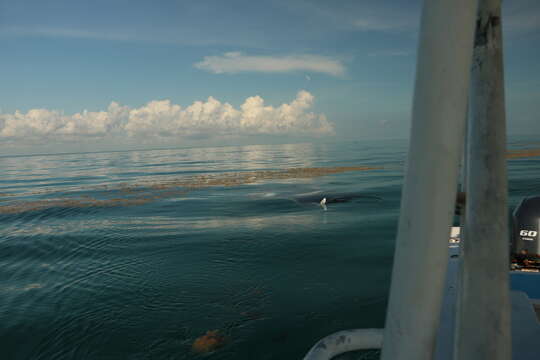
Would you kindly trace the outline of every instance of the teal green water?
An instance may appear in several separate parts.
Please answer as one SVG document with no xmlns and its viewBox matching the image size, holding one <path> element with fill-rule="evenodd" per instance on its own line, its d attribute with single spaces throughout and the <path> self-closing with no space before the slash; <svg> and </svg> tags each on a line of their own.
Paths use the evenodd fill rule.
<svg viewBox="0 0 540 360">
<path fill-rule="evenodd" d="M 300 359 L 319 338 L 345 328 L 382 327 L 388 293 L 406 147 L 405 140 L 335 144 L 303 144 L 28 156 L 0 158 L 0 300 L 0 350 L 4 359 Z M 511 204 L 515 204 L 521 196 L 540 193 L 540 158 L 521 158 L 509 161 Z M 322 176 L 276 176 L 268 170 L 367 166 L 383 168 L 363 171 L 342 171 Z M 215 328 L 227 337 L 224 346 L 205 356 L 191 352 L 194 339 Z M 327 197 L 342 194 L 363 195 L 349 201 L 329 204 L 326 211 L 316 202 L 300 202 L 298 196 Z M 525 146 L 521 138 L 514 141 L 516 147 Z M 231 177 L 244 180 L 230 183 Z"/>
</svg>

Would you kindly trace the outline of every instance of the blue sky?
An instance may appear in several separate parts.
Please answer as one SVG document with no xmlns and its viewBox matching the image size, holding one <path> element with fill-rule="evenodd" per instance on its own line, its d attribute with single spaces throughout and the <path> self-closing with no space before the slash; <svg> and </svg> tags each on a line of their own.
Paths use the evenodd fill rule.
<svg viewBox="0 0 540 360">
<path fill-rule="evenodd" d="M 0 153 L 106 150 L 139 147 L 188 146 L 317 140 L 404 138 L 408 135 L 421 2 L 415 0 L 341 1 L 295 0 L 253 1 L 155 1 L 121 0 L 67 1 L 5 0 L 0 3 Z M 540 3 L 536 0 L 504 1 L 503 14 L 508 124 L 510 133 L 540 133 Z"/>
</svg>

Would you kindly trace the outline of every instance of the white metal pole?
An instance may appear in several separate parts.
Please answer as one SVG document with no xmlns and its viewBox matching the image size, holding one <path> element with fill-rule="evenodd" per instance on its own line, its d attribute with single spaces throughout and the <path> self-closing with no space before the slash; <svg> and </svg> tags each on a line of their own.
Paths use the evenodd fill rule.
<svg viewBox="0 0 540 360">
<path fill-rule="evenodd" d="M 460 182 L 460 186 L 459 191 L 464 192 L 466 191 L 466 185 L 468 162 L 467 152 L 468 140 L 468 125 L 470 116 L 469 111 L 469 103 L 467 102 L 465 114 L 464 142 L 464 144 L 462 147 L 462 158 L 461 167 Z M 464 208 L 461 210 L 464 212 Z M 459 224 L 462 225 L 464 224 Z"/>
<path fill-rule="evenodd" d="M 412 124 L 407 168 L 403 191 L 389 302 L 383 339 L 382 360 L 406 359 L 427 360 L 432 358 L 439 321 L 448 256 L 448 241 L 455 202 L 458 174 L 458 166 L 462 150 L 465 115 L 470 76 L 475 18 L 478 1 L 464 0 L 426 0 L 423 7 L 412 116 Z"/>
<path fill-rule="evenodd" d="M 471 83 L 471 117 L 469 127 L 466 220 L 466 236 L 463 245 L 454 359 L 465 360 L 482 359 L 499 360 L 511 358 L 509 282 L 509 240 L 507 210 L 506 136 L 501 19 L 500 0 L 480 0 L 479 5 L 474 50 Z"/>
</svg>

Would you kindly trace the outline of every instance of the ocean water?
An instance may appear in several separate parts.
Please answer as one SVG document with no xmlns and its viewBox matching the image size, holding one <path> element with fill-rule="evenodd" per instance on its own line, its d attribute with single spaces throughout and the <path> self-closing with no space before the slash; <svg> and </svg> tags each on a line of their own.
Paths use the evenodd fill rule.
<svg viewBox="0 0 540 360">
<path fill-rule="evenodd" d="M 325 144 L 301 144 L 0 157 L 0 359 L 300 359 L 318 339 L 336 331 L 351 328 L 383 326 L 389 286 L 407 142 L 402 140 Z M 518 156 L 509 160 L 510 206 L 514 206 L 522 196 L 540 194 L 540 157 Z M 222 346 L 211 353 L 194 353 L 192 343 L 209 330 L 216 330 L 225 338 Z M 509 145 L 516 149 L 535 147 L 527 139 L 515 138 Z M 323 198 L 344 200 L 328 203 L 326 211 L 318 202 Z M 373 351 L 362 357 L 377 358 Z"/>
</svg>

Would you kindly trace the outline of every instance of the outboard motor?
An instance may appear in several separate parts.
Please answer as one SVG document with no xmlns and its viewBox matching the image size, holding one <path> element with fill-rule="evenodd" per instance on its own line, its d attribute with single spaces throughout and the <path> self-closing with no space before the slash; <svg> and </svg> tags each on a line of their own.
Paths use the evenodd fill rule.
<svg viewBox="0 0 540 360">
<path fill-rule="evenodd" d="M 540 241 L 539 237 L 540 229 L 540 196 L 524 198 L 516 208 L 513 213 L 512 257 L 514 257 L 526 253 L 528 258 L 534 259 L 540 257 Z"/>
</svg>

